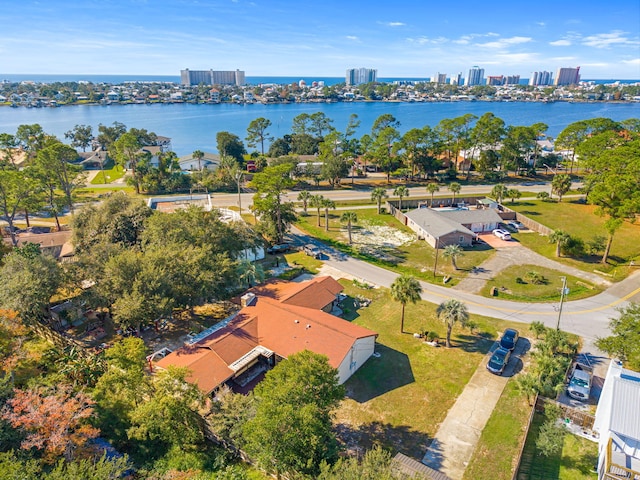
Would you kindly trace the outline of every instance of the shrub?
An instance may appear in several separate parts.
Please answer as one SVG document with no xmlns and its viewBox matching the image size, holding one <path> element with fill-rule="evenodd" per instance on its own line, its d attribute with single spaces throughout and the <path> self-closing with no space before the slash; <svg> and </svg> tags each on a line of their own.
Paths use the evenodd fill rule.
<svg viewBox="0 0 640 480">
<path fill-rule="evenodd" d="M 567 255 L 574 257 L 579 257 L 585 254 L 585 247 L 584 243 L 580 238 L 574 237 L 570 237 L 562 247 L 562 252 Z"/>
<path fill-rule="evenodd" d="M 539 273 L 534 271 L 529 271 L 531 272 L 527 272 L 526 277 L 529 283 L 536 285 L 544 285 L 548 283 L 548 280 L 543 275 Z"/>
<path fill-rule="evenodd" d="M 426 335 L 426 339 L 430 342 L 432 342 L 439 338 L 438 334 L 437 333 L 433 331 L 429 331 Z"/>
<path fill-rule="evenodd" d="M 526 284 L 526 283 L 521 277 L 517 277 L 515 280 L 517 284 Z"/>
<path fill-rule="evenodd" d="M 550 198 L 550 196 L 548 192 L 542 191 L 543 192 L 539 192 L 536 196 L 536 198 L 544 202 L 549 200 Z"/>
<path fill-rule="evenodd" d="M 590 255 L 597 255 L 605 249 L 606 243 L 606 237 L 597 235 L 590 240 L 586 242 L 585 247 L 586 252 Z"/>
</svg>

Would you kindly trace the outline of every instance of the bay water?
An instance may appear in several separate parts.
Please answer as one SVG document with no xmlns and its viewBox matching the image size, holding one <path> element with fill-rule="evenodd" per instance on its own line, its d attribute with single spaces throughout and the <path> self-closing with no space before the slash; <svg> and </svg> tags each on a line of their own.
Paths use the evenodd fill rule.
<svg viewBox="0 0 640 480">
<path fill-rule="evenodd" d="M 15 133 L 18 125 L 39 123 L 46 132 L 64 140 L 64 134 L 78 124 L 92 125 L 95 135 L 99 124 L 110 125 L 114 122 L 121 122 L 128 127 L 143 128 L 171 138 L 173 150 L 180 156 L 191 154 L 195 149 L 216 153 L 216 132 L 227 131 L 245 139 L 249 122 L 262 116 L 273 122 L 267 133 L 276 138 L 291 133 L 292 119 L 302 113 L 322 112 L 333 121 L 333 128 L 344 131 L 351 114 L 356 114 L 361 123 L 356 135 L 360 136 L 369 132 L 375 119 L 386 113 L 392 114 L 400 123 L 400 133 L 427 125 L 434 127 L 443 119 L 456 117 L 469 113 L 478 116 L 490 112 L 504 120 L 507 125 L 531 125 L 540 121 L 550 126 L 546 134 L 555 138 L 569 123 L 599 117 L 606 117 L 617 121 L 640 117 L 640 103 L 611 103 L 599 102 L 583 103 L 561 102 L 550 103 L 534 102 L 462 102 L 407 103 L 401 102 L 363 102 L 272 104 L 167 104 L 85 105 L 50 108 L 0 107 L 0 133 Z"/>
</svg>

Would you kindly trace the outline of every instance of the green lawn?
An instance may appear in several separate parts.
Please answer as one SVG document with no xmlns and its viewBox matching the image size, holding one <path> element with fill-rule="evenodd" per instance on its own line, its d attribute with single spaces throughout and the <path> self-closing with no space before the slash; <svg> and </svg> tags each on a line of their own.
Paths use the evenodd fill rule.
<svg viewBox="0 0 640 480">
<path fill-rule="evenodd" d="M 600 263 L 601 255 L 576 259 L 564 257 L 555 258 L 555 245 L 549 242 L 548 237 L 529 233 L 516 234 L 515 237 L 525 246 L 547 257 L 589 272 L 599 270 L 612 275 L 612 280 L 621 280 L 631 273 L 628 265 L 631 260 L 640 261 L 640 223 L 632 224 L 628 222 L 624 222 L 621 228 L 615 233 L 607 266 Z M 604 227 L 606 218 L 595 214 L 595 206 L 566 200 L 561 203 L 553 202 L 531 201 L 516 202 L 514 205 L 508 204 L 510 208 L 552 229 L 562 229 L 571 235 L 579 238 L 586 242 L 591 240 L 596 236 L 606 237 L 607 233 Z"/>
<path fill-rule="evenodd" d="M 515 389 L 515 382 L 509 381 L 484 429 L 464 475 L 464 480 L 510 480 L 517 465 L 515 464 L 521 445 L 524 440 L 525 429 L 531 410 L 526 399 Z"/>
<path fill-rule="evenodd" d="M 503 270 L 488 281 L 479 294 L 487 297 L 491 297 L 491 289 L 495 286 L 498 290 L 498 297 L 502 299 L 529 302 L 555 302 L 559 301 L 562 282 L 560 277 L 566 276 L 569 293 L 565 298 L 570 301 L 591 296 L 598 293 L 601 289 L 578 278 L 567 275 L 562 272 L 534 265 L 514 265 Z M 535 285 L 528 276 L 531 272 L 535 272 L 544 277 L 547 283 Z M 524 283 L 518 283 L 517 278 L 521 278 Z"/>
<path fill-rule="evenodd" d="M 517 328 L 526 336 L 526 327 L 521 324 L 510 323 L 473 315 L 472 320 L 478 324 L 474 333 L 455 326 L 452 339 L 453 349 L 431 347 L 412 335 L 400 333 L 400 304 L 392 300 L 387 289 L 362 289 L 345 280 L 340 280 L 350 298 L 360 294 L 372 300 L 371 305 L 350 313 L 354 323 L 370 328 L 379 334 L 376 351 L 381 354 L 379 358 L 371 357 L 345 385 L 349 394 L 336 414 L 336 422 L 339 426 L 340 436 L 348 445 L 369 448 L 376 443 L 420 459 L 441 423 L 492 344 L 497 332 L 509 325 Z M 436 305 L 420 301 L 417 305 L 406 305 L 405 332 L 435 331 L 441 339 L 445 336 L 445 325 L 435 318 Z"/>
<path fill-rule="evenodd" d="M 116 165 L 114 167 L 100 171 L 91 181 L 90 183 L 94 185 L 98 185 L 107 184 L 111 183 L 123 177 L 126 171 L 121 167 Z"/>
<path fill-rule="evenodd" d="M 551 479 L 568 480 L 574 480 L 597 479 L 597 474 L 593 472 L 593 468 L 597 463 L 597 443 L 588 440 L 571 434 L 565 435 L 562 453 L 548 457 L 541 455 L 537 450 L 535 443 L 540 427 L 544 421 L 544 416 L 536 413 L 527 437 L 521 467 L 518 473 L 518 478 L 525 480 Z"/>
<path fill-rule="evenodd" d="M 488 247 L 480 245 L 464 249 L 464 253 L 457 261 L 459 270 L 455 270 L 449 261 L 444 259 L 440 249 L 438 261 L 437 276 L 433 275 L 435 256 L 435 250 L 424 241 L 415 239 L 415 233 L 391 215 L 385 213 L 377 214 L 377 208 L 354 210 L 358 217 L 358 222 L 351 227 L 355 243 L 349 247 L 347 227 L 340 223 L 341 211 L 329 213 L 329 230 L 325 229 L 324 211 L 320 216 L 320 224 L 318 228 L 318 216 L 315 210 L 309 212 L 309 216 L 300 216 L 297 227 L 311 235 L 347 253 L 396 272 L 409 274 L 428 282 L 441 283 L 444 276 L 449 276 L 452 280 L 446 285 L 453 286 L 473 268 L 488 259 L 495 252 Z M 385 237 L 392 237 L 397 233 L 404 235 L 407 242 L 398 246 L 382 244 Z M 367 231 L 372 233 L 358 238 L 358 234 Z"/>
</svg>

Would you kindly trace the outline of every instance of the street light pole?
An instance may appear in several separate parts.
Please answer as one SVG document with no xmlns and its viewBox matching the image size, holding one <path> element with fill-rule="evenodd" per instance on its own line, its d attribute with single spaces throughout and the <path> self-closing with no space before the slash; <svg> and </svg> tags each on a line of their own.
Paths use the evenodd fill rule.
<svg viewBox="0 0 640 480">
<path fill-rule="evenodd" d="M 561 276 L 562 284 L 560 303 L 558 314 L 557 324 L 556 329 L 560 331 L 560 322 L 561 318 L 564 299 L 565 295 L 568 293 L 568 289 L 566 288 L 567 280 L 565 276 L 563 276 L 562 278 Z"/>
</svg>

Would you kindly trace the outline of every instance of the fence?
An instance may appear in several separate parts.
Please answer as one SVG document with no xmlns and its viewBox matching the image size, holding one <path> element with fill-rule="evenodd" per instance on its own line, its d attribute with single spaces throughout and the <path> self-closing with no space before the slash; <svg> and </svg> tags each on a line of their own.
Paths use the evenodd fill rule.
<svg viewBox="0 0 640 480">
<path fill-rule="evenodd" d="M 533 220 L 526 216 L 508 208 L 503 205 L 502 206 L 503 211 L 499 214 L 503 220 L 516 220 L 524 224 L 527 228 L 536 232 L 542 235 L 548 236 L 552 234 L 554 230 Z"/>
<path fill-rule="evenodd" d="M 531 410 L 527 424 L 521 444 L 520 450 L 517 459 L 516 468 L 513 473 L 512 480 L 517 480 L 519 472 L 522 466 L 524 450 L 526 445 L 526 441 L 537 407 L 540 396 L 536 395 L 534 405 Z"/>
</svg>

